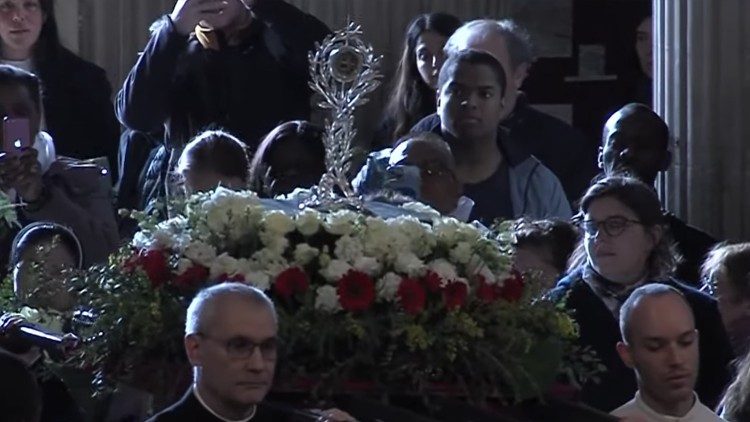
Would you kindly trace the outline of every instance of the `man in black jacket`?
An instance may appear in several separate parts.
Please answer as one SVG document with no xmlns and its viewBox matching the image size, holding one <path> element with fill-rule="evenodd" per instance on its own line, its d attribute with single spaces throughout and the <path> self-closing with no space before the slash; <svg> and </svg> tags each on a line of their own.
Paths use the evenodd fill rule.
<svg viewBox="0 0 750 422">
<path fill-rule="evenodd" d="M 650 186 L 654 185 L 659 172 L 668 170 L 672 158 L 669 148 L 669 129 L 665 122 L 652 110 L 643 104 L 631 103 L 621 108 L 610 117 L 604 127 L 598 162 L 600 167 L 606 176 L 621 172 L 627 172 Z M 675 241 L 682 260 L 679 264 L 675 273 L 676 278 L 695 287 L 700 287 L 700 269 L 707 253 L 718 242 L 712 236 L 686 223 L 670 213 L 667 217 L 669 230 Z"/>
<path fill-rule="evenodd" d="M 501 112 L 501 125 L 509 130 L 509 135 L 512 140 L 533 155 L 555 174 L 561 183 L 569 202 L 573 203 L 579 199 L 596 173 L 593 151 L 587 151 L 587 141 L 582 134 L 566 123 L 531 107 L 525 96 L 520 89 L 534 60 L 529 36 L 525 30 L 511 20 L 496 20 L 482 19 L 466 23 L 451 36 L 444 47 L 447 56 L 462 50 L 472 49 L 484 51 L 494 56 L 502 65 L 508 76 L 503 108 Z M 426 120 L 433 123 L 439 119 L 436 113 L 422 120 L 419 124 L 424 124 Z"/>
<path fill-rule="evenodd" d="M 220 126 L 237 136 L 253 151 L 263 136 L 282 121 L 309 118 L 311 92 L 307 85 L 308 77 L 307 53 L 330 32 L 324 23 L 281 0 L 179 0 L 171 14 L 162 18 L 153 28 L 152 36 L 117 96 L 117 116 L 127 128 L 147 133 L 165 131 L 165 146 L 152 161 L 146 176 L 145 196 L 151 198 L 162 196 L 170 159 L 176 160 L 183 145 L 209 125 Z"/>
</svg>

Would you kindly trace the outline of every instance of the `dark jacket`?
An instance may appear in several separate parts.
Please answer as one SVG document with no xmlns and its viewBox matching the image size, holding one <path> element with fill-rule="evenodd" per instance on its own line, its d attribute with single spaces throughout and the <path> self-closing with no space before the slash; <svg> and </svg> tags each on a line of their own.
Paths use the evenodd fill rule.
<svg viewBox="0 0 750 422">
<path fill-rule="evenodd" d="M 311 91 L 308 86 L 308 65 L 307 54 L 330 30 L 317 19 L 280 0 L 265 0 L 252 7 L 255 18 L 245 33 L 244 41 L 236 46 L 229 46 L 220 39 L 221 48 L 217 50 L 204 48 L 195 36 L 186 37 L 178 33 L 169 17 L 165 16 L 127 77 L 116 101 L 117 114 L 121 122 L 130 129 L 148 133 L 159 132 L 164 125 L 166 149 L 175 153 L 162 152 L 155 157 L 146 176 L 146 201 L 164 194 L 163 181 L 170 163 L 176 161 L 182 148 L 191 138 L 209 125 L 223 127 L 238 137 L 254 150 L 264 135 L 280 123 L 288 120 L 309 118 Z"/>
<path fill-rule="evenodd" d="M 593 147 L 579 131 L 561 120 L 537 110 L 530 105 L 524 94 L 518 96 L 514 111 L 500 124 L 509 129 L 511 137 L 525 147 L 529 153 L 533 155 L 555 174 L 562 184 L 569 202 L 574 203 L 580 198 L 588 187 L 592 179 L 597 173 L 595 151 Z"/>
<path fill-rule="evenodd" d="M 222 420 L 212 414 L 202 406 L 196 397 L 191 387 L 179 402 L 153 416 L 153 417 L 146 422 L 219 422 Z M 271 406 L 263 403 L 258 405 L 255 415 L 251 420 L 253 422 L 292 422 L 315 421 L 315 418 L 307 418 L 300 416 L 295 416 L 291 409 L 282 410 L 276 406 Z"/>
<path fill-rule="evenodd" d="M 590 406 L 609 412 L 631 400 L 637 389 L 634 371 L 626 367 L 616 352 L 616 343 L 621 340 L 619 324 L 609 309 L 582 278 L 582 267 L 561 280 L 551 294 L 554 300 L 560 302 L 564 301 L 566 308 L 572 311 L 580 329 L 580 337 L 579 342 L 581 346 L 590 346 L 608 369 L 605 373 L 600 375 L 601 383 L 585 385 L 582 392 L 582 401 Z M 713 409 L 719 401 L 725 387 L 731 379 L 729 368 L 730 363 L 733 358 L 729 341 L 725 333 L 715 299 L 673 279 L 663 282 L 682 292 L 693 310 L 696 326 L 700 334 L 699 348 L 700 356 L 700 368 L 696 386 L 696 390 L 702 403 Z"/>
<path fill-rule="evenodd" d="M 572 212 L 559 181 L 552 172 L 524 149 L 519 147 L 515 139 L 508 135 L 504 128 L 499 128 L 498 139 L 499 146 L 508 165 L 508 173 L 509 189 L 513 217 L 518 218 L 524 216 L 535 219 L 552 218 L 567 219 L 571 217 Z M 451 135 L 442 133 L 440 116 L 433 114 L 421 120 L 411 131 L 412 133 L 431 132 L 446 138 Z M 478 198 L 470 198 L 476 201 L 478 206 Z"/>
<path fill-rule="evenodd" d="M 694 227 L 687 224 L 672 214 L 667 214 L 667 223 L 682 259 L 675 272 L 675 276 L 680 280 L 684 280 L 688 284 L 695 287 L 700 287 L 701 281 L 701 267 L 706 256 L 711 249 L 718 241 L 708 234 Z"/>
<path fill-rule="evenodd" d="M 47 130 L 55 141 L 55 147 L 58 155 L 81 159 L 108 157 L 111 172 L 116 178 L 118 141 L 120 133 L 120 126 L 115 116 L 112 100 L 112 88 L 103 69 L 82 59 L 63 47 L 54 59 L 43 60 L 38 65 L 38 72 L 43 84 L 43 95 L 44 115 L 47 126 Z"/>
</svg>

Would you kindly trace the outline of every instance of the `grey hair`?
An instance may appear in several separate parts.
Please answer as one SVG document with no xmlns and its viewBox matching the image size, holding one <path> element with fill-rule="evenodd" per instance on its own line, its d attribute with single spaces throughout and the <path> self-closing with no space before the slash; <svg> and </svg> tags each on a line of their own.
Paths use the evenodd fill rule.
<svg viewBox="0 0 750 422">
<path fill-rule="evenodd" d="M 490 19 L 478 19 L 466 23 L 456 30 L 447 41 L 444 47 L 444 52 L 447 57 L 460 50 L 458 45 L 458 41 L 469 36 L 471 34 L 482 34 L 482 38 L 485 39 L 493 35 L 498 36 L 502 36 L 506 43 L 512 64 L 513 70 L 522 64 L 532 64 L 535 58 L 530 36 L 527 30 L 511 19 L 494 20 Z"/>
<path fill-rule="evenodd" d="M 277 320 L 277 316 L 274 304 L 267 295 L 257 288 L 244 284 L 236 282 L 224 282 L 204 289 L 198 292 L 191 302 L 187 310 L 185 329 L 185 335 L 195 334 L 201 331 L 206 319 L 206 315 L 210 313 L 212 305 L 215 301 L 223 297 L 234 296 L 244 299 L 257 305 L 267 306 Z"/>
<path fill-rule="evenodd" d="M 630 321 L 632 312 L 642 299 L 652 297 L 660 297 L 672 294 L 679 296 L 688 308 L 692 310 L 683 293 L 672 286 L 660 283 L 651 283 L 635 289 L 624 303 L 620 309 L 619 324 L 622 338 L 625 343 L 630 343 Z"/>
</svg>

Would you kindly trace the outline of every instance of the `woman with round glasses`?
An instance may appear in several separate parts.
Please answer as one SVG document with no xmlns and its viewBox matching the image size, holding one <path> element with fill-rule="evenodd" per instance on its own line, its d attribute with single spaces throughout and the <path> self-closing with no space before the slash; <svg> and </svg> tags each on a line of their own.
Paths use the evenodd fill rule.
<svg viewBox="0 0 750 422">
<path fill-rule="evenodd" d="M 571 311 L 580 328 L 580 346 L 592 348 L 607 369 L 600 377 L 602 383 L 583 386 L 582 398 L 585 403 L 605 411 L 611 411 L 631 399 L 637 390 L 633 371 L 625 366 L 618 356 L 615 346 L 621 339 L 618 323 L 620 307 L 634 289 L 648 283 L 658 282 L 670 285 L 682 292 L 692 308 L 700 338 L 700 371 L 695 388 L 702 402 L 712 408 L 716 405 L 723 390 L 730 378 L 727 366 L 733 357 L 729 341 L 722 325 L 716 302 L 713 298 L 686 285 L 672 277 L 677 258 L 670 235 L 665 225 L 664 214 L 658 197 L 653 189 L 632 177 L 612 176 L 603 179 L 592 185 L 581 200 L 577 220 L 585 233 L 573 257 L 569 275 L 560 281 L 551 296 Z M 656 364 L 665 366 L 663 385 L 668 389 L 675 369 L 660 357 L 669 355 L 671 348 L 683 345 L 655 341 L 649 349 Z"/>
</svg>

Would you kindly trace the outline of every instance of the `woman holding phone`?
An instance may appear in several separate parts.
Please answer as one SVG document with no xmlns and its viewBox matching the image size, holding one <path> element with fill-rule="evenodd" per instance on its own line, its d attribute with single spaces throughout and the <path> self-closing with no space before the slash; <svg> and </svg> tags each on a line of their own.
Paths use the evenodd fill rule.
<svg viewBox="0 0 750 422">
<path fill-rule="evenodd" d="M 0 0 L 0 63 L 14 66 L 39 75 L 44 87 L 42 94 L 43 108 L 41 127 L 54 138 L 57 151 L 60 155 L 81 159 L 108 157 L 111 170 L 117 168 L 117 154 L 120 130 L 111 101 L 112 91 L 104 70 L 93 64 L 82 59 L 60 44 L 54 10 L 54 0 Z"/>
</svg>

